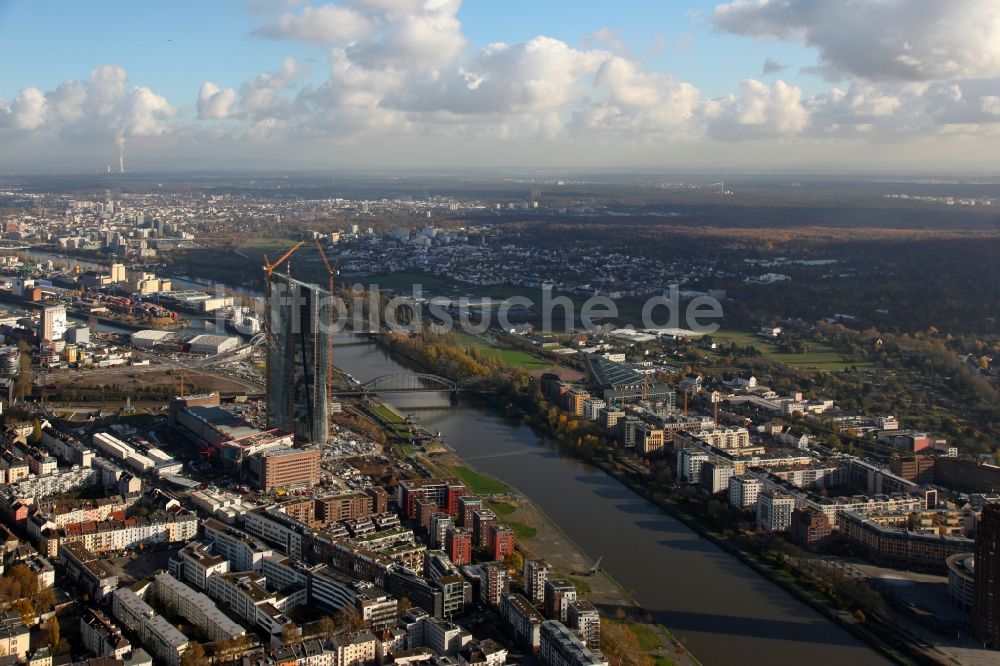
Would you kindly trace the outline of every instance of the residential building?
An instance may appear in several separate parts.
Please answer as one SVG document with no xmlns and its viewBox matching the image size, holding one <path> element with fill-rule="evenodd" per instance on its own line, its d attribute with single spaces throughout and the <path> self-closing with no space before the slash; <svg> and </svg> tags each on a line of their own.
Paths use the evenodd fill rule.
<svg viewBox="0 0 1000 666">
<path fill-rule="evenodd" d="M 577 635 L 560 621 L 547 620 L 541 624 L 540 637 L 540 655 L 542 663 L 548 666 L 609 666 L 607 661 L 600 653 L 590 650 Z"/>
<path fill-rule="evenodd" d="M 587 647 L 595 649 L 599 648 L 601 623 L 597 608 L 587 599 L 577 599 L 569 603 L 568 610 L 568 626 L 580 635 Z"/>
<path fill-rule="evenodd" d="M 120 658 L 132 651 L 132 646 L 122 634 L 120 629 L 99 609 L 91 608 L 85 608 L 80 618 L 80 633 L 81 641 L 88 651 L 99 657 L 109 656 Z"/>
<path fill-rule="evenodd" d="M 501 562 L 487 562 L 480 565 L 481 574 L 480 583 L 480 599 L 484 603 L 498 608 L 503 596 L 509 591 L 510 577 L 506 565 Z"/>
<path fill-rule="evenodd" d="M 755 510 L 759 494 L 764 485 L 760 479 L 754 476 L 745 475 L 735 475 L 729 478 L 729 502 L 732 507 L 738 510 L 743 510 L 750 509 Z"/>
<path fill-rule="evenodd" d="M 404 516 L 409 519 L 417 518 L 415 500 L 419 498 L 434 502 L 440 510 L 453 516 L 457 514 L 459 505 L 459 498 L 467 495 L 467 489 L 461 482 L 453 478 L 446 479 L 416 479 L 400 480 L 398 488 L 398 504 Z"/>
<path fill-rule="evenodd" d="M 470 531 L 466 529 L 451 527 L 445 531 L 445 550 L 448 556 L 456 566 L 460 566 L 470 563 L 472 559 L 472 535 Z"/>
<path fill-rule="evenodd" d="M 242 531 L 224 524 L 217 520 L 211 518 L 203 521 L 204 542 L 212 547 L 213 552 L 227 559 L 231 565 L 231 570 L 241 571 L 260 570 L 264 558 L 273 553 L 272 549 L 264 544 L 261 540 Z"/>
<path fill-rule="evenodd" d="M 529 600 L 522 595 L 511 593 L 503 596 L 501 602 L 501 616 L 510 624 L 516 643 L 520 646 L 537 652 L 540 648 L 540 635 L 541 625 L 545 618 L 534 608 Z"/>
<path fill-rule="evenodd" d="M 515 546 L 515 538 L 513 530 L 506 525 L 498 524 L 490 524 L 487 528 L 487 550 L 489 557 L 493 560 L 503 560 L 513 554 Z"/>
<path fill-rule="evenodd" d="M 822 546 L 829 538 L 832 533 L 832 526 L 824 513 L 812 508 L 797 508 L 792 511 L 790 530 L 791 539 L 794 544 L 806 550 L 810 550 Z"/>
<path fill-rule="evenodd" d="M 189 641 L 174 625 L 158 614 L 140 597 L 130 588 L 124 587 L 116 590 L 112 595 L 112 611 L 114 616 L 126 628 L 133 632 L 159 662 L 171 666 L 179 666 L 181 656 L 189 645 Z"/>
<path fill-rule="evenodd" d="M 549 577 L 552 571 L 552 567 L 543 560 L 535 559 L 525 560 L 524 569 L 524 587 L 529 600 L 534 603 L 540 603 L 544 601 L 545 593 L 545 584 Z"/>
<path fill-rule="evenodd" d="M 766 532 L 781 532 L 788 531 L 791 525 L 792 512 L 797 504 L 792 496 L 777 491 L 768 489 L 760 492 L 757 503 L 756 522 Z"/>
<path fill-rule="evenodd" d="M 568 622 L 569 606 L 577 597 L 576 587 L 570 581 L 563 579 L 554 579 L 550 578 L 545 581 L 544 592 L 544 614 L 549 619 L 557 620 L 564 623 Z"/>
<path fill-rule="evenodd" d="M 376 637 L 370 630 L 358 631 L 360 632 L 337 634 L 332 638 L 336 654 L 336 666 L 369 666 L 375 664 L 376 650 Z"/>
<path fill-rule="evenodd" d="M 202 630 L 207 638 L 212 641 L 240 636 L 246 633 L 244 628 L 232 620 L 223 612 L 204 594 L 195 590 L 167 573 L 161 573 L 155 576 L 155 588 L 158 601 L 175 609 L 177 613 Z"/>
</svg>

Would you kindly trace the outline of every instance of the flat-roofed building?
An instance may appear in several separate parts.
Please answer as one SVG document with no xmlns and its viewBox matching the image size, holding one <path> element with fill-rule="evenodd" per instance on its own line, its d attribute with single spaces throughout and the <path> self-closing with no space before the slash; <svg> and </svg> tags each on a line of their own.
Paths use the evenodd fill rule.
<svg viewBox="0 0 1000 666">
<path fill-rule="evenodd" d="M 119 576 L 100 558 L 91 552 L 81 543 L 67 543 L 60 550 L 60 555 L 70 577 L 85 587 L 96 601 L 102 601 L 117 589 L 119 582 Z"/>
<path fill-rule="evenodd" d="M 564 622 L 568 621 L 569 606 L 577 597 L 577 592 L 573 583 L 567 580 L 550 578 L 545 581 L 544 594 L 544 610 L 547 618 Z"/>
<path fill-rule="evenodd" d="M 320 477 L 320 451 L 316 449 L 297 449 L 289 447 L 282 447 L 261 452 L 251 457 L 248 466 L 256 486 L 265 491 L 281 488 L 304 486 L 310 487 L 318 484 Z"/>
<path fill-rule="evenodd" d="M 580 635 L 587 647 L 595 649 L 600 645 L 600 618 L 597 608 L 587 599 L 577 599 L 569 603 L 568 610 L 568 626 Z"/>
<path fill-rule="evenodd" d="M 160 573 L 155 578 L 156 594 L 159 601 L 174 608 L 176 612 L 201 629 L 210 641 L 232 638 L 246 633 L 244 628 L 232 620 L 204 594 L 195 590 L 167 573 Z"/>
<path fill-rule="evenodd" d="M 575 633 L 560 621 L 547 620 L 542 623 L 540 634 L 540 654 L 542 662 L 548 666 L 608 666 L 608 661 L 598 652 L 589 649 Z"/>
<path fill-rule="evenodd" d="M 214 519 L 208 519 L 203 522 L 204 538 L 205 544 L 210 544 L 214 553 L 226 558 L 231 564 L 231 570 L 244 571 L 261 569 L 263 559 L 273 553 L 273 549 L 264 544 L 261 540 L 241 530 L 234 528 Z"/>
<path fill-rule="evenodd" d="M 546 561 L 539 559 L 531 559 L 525 561 L 524 568 L 524 587 L 528 599 L 534 603 L 541 603 L 544 601 L 545 589 L 545 584 L 552 572 L 552 568 Z"/>
<path fill-rule="evenodd" d="M 503 595 L 501 603 L 501 614 L 510 625 L 516 642 L 520 646 L 537 652 L 540 648 L 540 635 L 541 625 L 545 618 L 534 608 L 529 600 L 523 596 L 515 593 Z"/>
<path fill-rule="evenodd" d="M 193 542 L 182 548 L 170 562 L 170 573 L 179 579 L 202 590 L 207 590 L 209 576 L 230 572 L 230 562 L 226 557 L 212 553 L 206 545 L 200 542 Z"/>
</svg>

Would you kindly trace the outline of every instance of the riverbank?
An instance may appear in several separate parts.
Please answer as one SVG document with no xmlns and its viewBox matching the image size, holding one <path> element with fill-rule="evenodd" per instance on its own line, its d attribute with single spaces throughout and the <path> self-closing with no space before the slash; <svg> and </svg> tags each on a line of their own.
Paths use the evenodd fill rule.
<svg viewBox="0 0 1000 666">
<path fill-rule="evenodd" d="M 701 664 L 666 627 L 656 623 L 641 606 L 607 571 L 590 572 L 595 563 L 543 510 L 516 488 L 477 469 L 445 445 L 432 448 L 435 453 L 425 454 L 414 451 L 406 456 L 437 476 L 457 476 L 465 482 L 471 491 L 484 497 L 488 506 L 496 513 L 500 521 L 510 526 L 515 533 L 518 549 L 526 559 L 544 559 L 555 569 L 555 574 L 574 583 L 580 596 L 589 600 L 599 609 L 606 621 L 618 617 L 633 634 L 643 650 L 657 666 L 701 666 Z"/>
<path fill-rule="evenodd" d="M 651 517 L 645 518 L 639 523 L 643 529 L 654 529 L 660 540 L 651 545 L 653 550 L 647 553 L 636 551 L 636 555 L 648 560 L 651 553 L 665 548 L 670 551 L 670 564 L 678 566 L 689 558 L 692 553 L 705 553 L 711 561 L 717 558 L 709 553 L 716 548 L 719 555 L 747 573 L 735 575 L 740 579 L 747 577 L 760 579 L 761 584 L 749 583 L 752 588 L 760 588 L 772 606 L 771 611 L 765 611 L 766 606 L 759 607 L 759 613 L 753 613 L 757 617 L 752 623 L 756 627 L 749 633 L 744 633 L 745 628 L 737 629 L 740 623 L 747 624 L 742 616 L 731 618 L 731 622 L 723 625 L 716 625 L 716 618 L 726 617 L 726 612 L 713 600 L 729 598 L 732 591 L 717 589 L 722 580 L 708 579 L 703 581 L 705 588 L 693 593 L 703 595 L 709 589 L 714 589 L 712 601 L 705 603 L 699 601 L 678 603 L 663 597 L 649 596 L 649 590 L 642 589 L 641 574 L 638 581 L 635 574 L 640 571 L 651 571 L 636 561 L 631 570 L 615 567 L 628 582 L 626 587 L 633 595 L 638 594 L 646 597 L 646 604 L 654 604 L 652 608 L 660 609 L 656 620 L 666 626 L 679 629 L 682 640 L 688 637 L 685 632 L 692 632 L 696 634 L 718 636 L 717 645 L 699 643 L 698 652 L 704 650 L 714 658 L 709 661 L 717 664 L 720 650 L 728 653 L 726 658 L 737 653 L 721 647 L 723 643 L 728 644 L 737 636 L 741 637 L 732 646 L 741 642 L 746 644 L 774 642 L 777 628 L 786 624 L 789 628 L 797 624 L 786 619 L 777 619 L 781 613 L 773 604 L 787 607 L 793 599 L 807 607 L 798 611 L 800 619 L 805 620 L 812 611 L 818 613 L 816 620 L 806 620 L 810 623 L 819 622 L 819 618 L 851 636 L 877 648 L 881 654 L 890 656 L 895 663 L 913 663 L 876 636 L 871 635 L 867 628 L 849 614 L 824 603 L 822 598 L 811 597 L 793 581 L 788 581 L 788 571 L 773 571 L 768 569 L 765 562 L 757 561 L 747 553 L 743 553 L 719 535 L 710 535 L 711 529 L 700 522 L 697 517 L 687 513 L 679 514 L 677 507 L 663 505 L 662 499 L 645 486 L 642 479 L 630 478 L 626 469 L 631 463 L 619 453 L 614 453 L 605 441 L 588 455 L 581 455 L 580 446 L 570 444 L 560 447 L 561 451 L 571 453 L 580 460 L 593 464 L 611 479 L 613 483 L 627 490 L 652 505 L 652 511 L 661 515 L 669 516 L 693 534 L 696 540 L 701 540 L 703 545 L 689 543 L 688 539 L 677 534 L 677 528 L 670 525 L 668 520 L 661 520 Z M 526 429 L 527 422 L 544 437 L 553 436 L 551 418 L 533 418 L 540 408 L 530 409 L 527 404 L 518 409 L 515 403 L 512 408 L 511 402 L 520 403 L 519 396 L 509 392 L 500 400 L 492 399 L 488 401 L 490 411 L 501 416 L 508 427 Z M 467 440 L 456 440 L 463 452 L 475 452 L 473 459 L 487 464 L 494 476 L 498 470 L 503 480 L 532 474 L 516 462 L 518 458 L 509 458 L 505 456 L 528 452 L 511 450 L 507 453 L 493 453 L 481 454 L 482 447 Z M 832 633 L 816 624 L 807 624 L 798 629 L 799 634 L 783 634 L 782 640 L 818 642 L 836 641 L 836 645 L 843 645 L 844 638 L 834 638 Z M 437 367 L 414 355 L 417 350 L 406 347 L 410 353 L 397 355 L 395 347 L 404 346 L 398 342 L 393 345 L 384 345 L 380 354 L 392 353 L 393 358 L 405 358 L 408 363 L 429 371 L 440 371 Z M 815 658 L 815 663 L 829 663 L 834 657 L 836 650 L 817 651 L 809 649 L 802 652 L 802 658 L 793 663 L 800 663 Z M 621 493 L 595 478 L 587 483 L 598 483 L 599 497 L 607 498 L 598 502 L 607 502 L 613 496 L 621 503 Z M 629 506 L 629 513 L 647 516 L 647 511 L 629 499 L 623 506 Z M 676 612 L 678 606 L 695 610 L 702 608 L 713 608 L 712 614 Z M 585 468 L 575 464 L 569 466 L 578 471 L 576 479 L 587 479 Z M 558 509 L 558 522 L 570 521 L 566 525 L 577 522 Z M 671 583 L 677 591 L 689 587 L 689 583 L 676 580 Z M 533 484 L 530 487 L 533 494 L 549 495 L 548 491 Z M 854 655 L 858 663 L 875 662 L 855 652 L 845 653 Z M 602 552 L 603 546 L 590 543 L 589 549 L 593 555 Z M 486 407 L 487 399 L 476 399 L 472 404 Z M 787 661 L 789 654 L 769 663 L 792 663 Z M 671 544 L 676 542 L 678 546 L 683 545 L 684 551 L 676 551 Z M 650 563 L 644 566 L 663 566 L 666 562 Z M 566 414 L 557 409 L 556 422 L 561 423 L 559 414 Z M 693 573 L 692 580 L 702 580 L 702 576 Z M 572 505 L 578 504 L 579 496 L 573 496 Z M 598 531 L 603 533 L 609 525 L 601 525 Z M 719 631 L 731 633 L 724 640 Z M 764 621 L 768 613 L 775 619 Z M 665 579 L 675 579 L 675 575 L 666 575 Z M 783 594 L 788 601 L 778 600 Z M 675 594 L 673 589 L 663 594 Z M 704 619 L 697 621 L 693 619 L 700 616 Z M 731 571 L 730 566 L 719 564 Z M 590 492 L 581 487 L 580 492 Z M 583 535 L 585 541 L 593 541 Z M 646 534 L 640 539 L 646 542 Z M 736 625 L 730 626 L 732 621 L 737 621 Z M 487 421 L 478 418 L 484 425 Z M 524 415 L 533 416 L 528 420 Z M 551 454 L 541 454 L 552 458 Z M 712 575 L 718 577 L 719 571 Z M 635 548 L 641 548 L 637 542 Z M 605 566 L 612 566 L 608 561 Z M 531 451 L 530 455 L 538 455 Z M 804 611 L 811 608 L 810 613 Z"/>
</svg>

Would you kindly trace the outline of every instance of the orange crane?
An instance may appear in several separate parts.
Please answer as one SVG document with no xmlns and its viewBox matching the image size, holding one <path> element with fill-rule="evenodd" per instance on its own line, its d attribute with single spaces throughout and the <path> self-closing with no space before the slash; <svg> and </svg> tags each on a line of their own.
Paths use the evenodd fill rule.
<svg viewBox="0 0 1000 666">
<path fill-rule="evenodd" d="M 270 291 L 270 278 L 272 273 L 306 242 L 305 241 L 301 241 L 287 251 L 274 263 L 270 263 L 266 254 L 264 256 L 264 261 L 263 270 L 265 274 L 266 282 L 266 289 L 269 295 Z"/>
</svg>

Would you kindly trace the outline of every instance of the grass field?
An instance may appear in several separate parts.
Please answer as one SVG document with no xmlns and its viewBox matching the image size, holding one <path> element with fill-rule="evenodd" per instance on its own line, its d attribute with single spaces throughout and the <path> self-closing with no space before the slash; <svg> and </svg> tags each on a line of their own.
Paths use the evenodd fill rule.
<svg viewBox="0 0 1000 666">
<path fill-rule="evenodd" d="M 536 528 L 526 524 L 512 521 L 502 521 L 512 529 L 516 538 L 522 541 L 531 539 L 535 537 L 537 533 L 537 529 Z"/>
<path fill-rule="evenodd" d="M 660 638 L 654 630 L 650 626 L 643 624 L 629 623 L 628 628 L 636 637 L 642 650 L 646 652 L 650 652 L 659 649 L 662 645 Z"/>
<path fill-rule="evenodd" d="M 505 485 L 494 478 L 467 467 L 463 466 L 454 466 L 453 471 L 468 488 L 472 493 L 480 495 L 488 495 L 508 493 L 511 490 Z"/>
<path fill-rule="evenodd" d="M 484 354 L 494 358 L 498 358 L 505 364 L 511 367 L 520 368 L 530 372 L 535 370 L 549 367 L 549 364 L 537 358 L 526 352 L 519 350 L 501 348 L 494 346 L 486 339 L 480 336 L 464 333 L 459 333 L 460 343 L 465 346 L 475 348 Z"/>
<path fill-rule="evenodd" d="M 498 516 L 506 516 L 510 515 L 516 511 L 516 507 L 508 503 L 502 502 L 491 502 L 486 505 Z"/>
<path fill-rule="evenodd" d="M 591 591 L 591 587 L 589 583 L 582 579 L 565 576 L 564 578 L 572 583 L 576 588 L 578 595 L 588 595 Z"/>
<path fill-rule="evenodd" d="M 763 357 L 773 361 L 783 363 L 796 368 L 824 371 L 840 371 L 846 366 L 868 367 L 872 364 L 866 362 L 858 362 L 827 346 L 816 343 L 810 344 L 813 350 L 807 353 L 795 354 L 782 352 L 771 342 L 759 336 L 743 331 L 720 330 L 711 335 L 712 340 L 717 343 L 723 350 L 733 344 L 739 347 L 753 346 L 760 352 Z"/>
<path fill-rule="evenodd" d="M 403 424 L 406 420 L 402 418 L 391 409 L 383 405 L 377 405 L 370 408 L 372 413 L 387 424 L 396 425 Z"/>
</svg>

